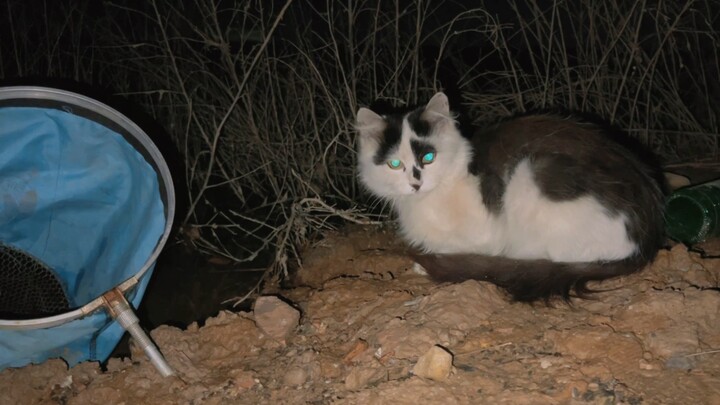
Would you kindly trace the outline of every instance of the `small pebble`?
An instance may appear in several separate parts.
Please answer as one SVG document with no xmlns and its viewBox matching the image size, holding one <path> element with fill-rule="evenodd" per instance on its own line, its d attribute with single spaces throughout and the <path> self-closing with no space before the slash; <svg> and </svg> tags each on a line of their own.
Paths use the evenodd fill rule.
<svg viewBox="0 0 720 405">
<path fill-rule="evenodd" d="M 443 381 L 448 378 L 452 369 L 453 355 L 438 345 L 435 345 L 418 359 L 417 363 L 413 368 L 413 374 L 422 377 L 438 381 Z"/>
<path fill-rule="evenodd" d="M 283 379 L 283 383 L 288 386 L 299 386 L 305 383 L 307 379 L 307 372 L 302 368 L 297 367 L 293 367 L 284 375 Z"/>
<path fill-rule="evenodd" d="M 695 368 L 695 363 L 694 359 L 686 356 L 675 356 L 668 359 L 665 363 L 665 367 L 672 369 L 676 369 L 687 370 Z"/>
<path fill-rule="evenodd" d="M 256 385 L 260 381 L 254 377 L 250 372 L 238 372 L 236 376 L 233 379 L 234 385 L 240 388 L 245 389 L 249 389 Z"/>
<path fill-rule="evenodd" d="M 641 359 L 640 361 L 639 359 L 639 368 L 642 370 L 653 370 L 657 368 L 655 365 L 645 360 Z"/>
<path fill-rule="evenodd" d="M 265 296 L 257 298 L 253 307 L 256 325 L 265 333 L 271 337 L 278 340 L 283 340 L 290 336 L 295 330 L 299 324 L 300 314 L 297 310 L 278 298 L 273 296 Z"/>
</svg>

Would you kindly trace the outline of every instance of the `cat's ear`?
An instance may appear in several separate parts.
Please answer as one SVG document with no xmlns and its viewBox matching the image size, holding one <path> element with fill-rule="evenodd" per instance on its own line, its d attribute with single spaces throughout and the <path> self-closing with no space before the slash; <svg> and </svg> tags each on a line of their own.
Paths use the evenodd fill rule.
<svg viewBox="0 0 720 405">
<path fill-rule="evenodd" d="M 451 117 L 448 98 L 443 92 L 438 92 L 431 98 L 426 107 L 424 111 L 431 113 L 431 115 L 436 116 L 438 115 L 447 118 Z"/>
<path fill-rule="evenodd" d="M 385 121 L 382 116 L 381 116 L 369 109 L 364 107 L 359 109 L 356 115 L 356 123 L 355 127 L 362 139 L 370 139 L 378 141 L 385 127 Z"/>
</svg>

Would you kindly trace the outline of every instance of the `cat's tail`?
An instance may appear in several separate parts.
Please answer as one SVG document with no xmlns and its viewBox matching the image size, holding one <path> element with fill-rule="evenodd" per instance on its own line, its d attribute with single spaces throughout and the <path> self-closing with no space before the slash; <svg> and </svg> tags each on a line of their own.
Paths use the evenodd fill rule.
<svg viewBox="0 0 720 405">
<path fill-rule="evenodd" d="M 431 278 L 440 282 L 458 282 L 472 279 L 491 282 L 505 289 L 517 301 L 531 302 L 559 297 L 568 302 L 572 294 L 578 297 L 586 297 L 594 291 L 587 287 L 588 281 L 597 281 L 629 274 L 641 269 L 649 262 L 649 258 L 636 256 L 618 261 L 598 262 L 554 262 L 547 260 L 530 260 L 514 259 L 498 256 L 488 256 L 473 254 L 412 254 L 415 261 L 424 267 Z"/>
</svg>

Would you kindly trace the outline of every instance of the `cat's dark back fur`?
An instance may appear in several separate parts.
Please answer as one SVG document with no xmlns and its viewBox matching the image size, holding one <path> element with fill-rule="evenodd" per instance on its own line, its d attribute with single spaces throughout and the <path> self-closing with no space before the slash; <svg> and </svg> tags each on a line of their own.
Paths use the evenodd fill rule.
<svg viewBox="0 0 720 405">
<path fill-rule="evenodd" d="M 638 145 L 619 131 L 585 119 L 569 115 L 536 114 L 516 117 L 502 122 L 488 129 L 480 131 L 472 137 L 474 156 L 469 168 L 470 172 L 482 178 L 481 190 L 485 204 L 495 213 L 499 212 L 506 180 L 520 160 L 529 158 L 535 173 L 535 180 L 545 196 L 554 201 L 567 201 L 586 195 L 592 195 L 613 213 L 625 213 L 628 217 L 628 233 L 640 246 L 639 253 L 646 259 L 652 259 L 665 239 L 662 219 L 664 196 L 666 189 L 658 163 Z"/>
</svg>

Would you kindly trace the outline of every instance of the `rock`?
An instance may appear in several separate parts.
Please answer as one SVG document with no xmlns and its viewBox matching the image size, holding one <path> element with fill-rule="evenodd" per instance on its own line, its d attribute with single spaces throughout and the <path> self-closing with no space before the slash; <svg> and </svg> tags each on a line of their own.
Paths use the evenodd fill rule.
<svg viewBox="0 0 720 405">
<path fill-rule="evenodd" d="M 638 360 L 638 365 L 639 369 L 644 370 L 654 370 L 658 369 L 658 366 L 652 362 L 642 359 Z"/>
<path fill-rule="evenodd" d="M 253 387 L 257 382 L 257 380 L 252 372 L 241 370 L 236 370 L 233 372 L 231 372 L 232 377 L 232 381 L 235 386 L 241 389 L 249 389 Z"/>
<path fill-rule="evenodd" d="M 308 377 L 307 373 L 303 368 L 299 367 L 291 367 L 285 374 L 283 378 L 283 383 L 288 386 L 299 386 L 303 384 L 307 381 L 307 377 Z"/>
<path fill-rule="evenodd" d="M 423 355 L 418 360 L 413 369 L 413 374 L 425 378 L 427 378 L 438 381 L 444 381 L 449 377 L 452 367 L 453 358 L 452 354 L 443 348 L 437 345 L 435 345 Z"/>
<path fill-rule="evenodd" d="M 696 363 L 694 357 L 682 356 L 677 356 L 675 357 L 670 357 L 665 363 L 665 367 L 670 369 L 674 369 L 689 370 L 694 368 Z"/>
<path fill-rule="evenodd" d="M 292 334 L 298 325 L 300 317 L 300 312 L 275 296 L 264 296 L 259 298 L 255 301 L 254 308 L 254 315 L 256 324 L 265 334 L 274 339 L 283 340 Z"/>
</svg>

